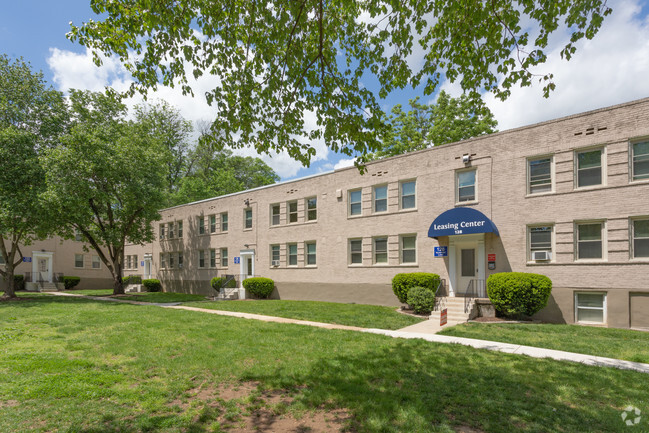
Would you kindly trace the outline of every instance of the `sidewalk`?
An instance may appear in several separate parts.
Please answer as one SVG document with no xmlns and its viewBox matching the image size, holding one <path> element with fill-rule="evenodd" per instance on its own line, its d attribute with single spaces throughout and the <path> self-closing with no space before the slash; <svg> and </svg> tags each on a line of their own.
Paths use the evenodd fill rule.
<svg viewBox="0 0 649 433">
<path fill-rule="evenodd" d="M 616 359 L 521 345 L 459 337 L 455 337 L 435 334 L 439 329 L 435 330 L 437 324 L 426 321 L 398 330 L 369 329 L 357 327 L 268 316 L 256 314 L 216 310 L 185 306 L 174 304 L 156 304 L 102 297 L 96 297 L 66 293 L 52 292 L 48 294 L 59 296 L 66 296 L 86 298 L 100 301 L 128 303 L 136 305 L 151 305 L 166 308 L 198 312 L 270 322 L 295 324 L 326 329 L 347 330 L 388 336 L 393 338 L 416 339 L 422 339 L 430 342 L 448 344 L 458 344 L 475 348 L 528 356 L 536 358 L 547 358 L 562 361 L 574 362 L 592 366 L 605 367 L 612 367 L 625 370 L 631 370 L 649 374 L 649 364 L 628 361 Z"/>
</svg>

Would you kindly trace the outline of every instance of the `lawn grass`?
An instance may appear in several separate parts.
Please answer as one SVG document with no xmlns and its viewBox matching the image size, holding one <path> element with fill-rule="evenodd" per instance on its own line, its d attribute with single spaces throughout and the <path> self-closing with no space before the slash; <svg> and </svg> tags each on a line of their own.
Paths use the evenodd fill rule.
<svg viewBox="0 0 649 433">
<path fill-rule="evenodd" d="M 258 389 L 284 389 L 295 397 L 282 411 L 307 416 L 317 410 L 345 409 L 352 416 L 350 427 L 359 432 L 453 432 L 466 427 L 485 432 L 583 432 L 587 431 L 630 432 L 619 415 L 630 404 L 649 414 L 646 374 L 474 349 L 465 346 L 436 344 L 418 340 L 404 340 L 350 331 L 326 330 L 297 325 L 270 323 L 155 307 L 92 301 L 87 299 L 28 294 L 29 300 L 0 302 L 0 432 L 48 431 L 101 432 L 188 432 L 227 431 L 225 424 L 236 425 L 260 403 L 252 396 L 243 399 L 244 406 L 214 405 L 218 397 L 204 395 L 196 390 L 223 390 L 227 384 L 251 384 Z M 649 430 L 649 422 L 644 416 L 634 431 Z"/>
<path fill-rule="evenodd" d="M 420 322 L 427 319 L 402 314 L 395 311 L 397 307 L 391 307 L 357 304 L 348 304 L 314 301 L 268 300 L 244 300 L 240 301 L 226 301 L 195 303 L 189 302 L 183 305 L 219 310 L 243 312 L 295 319 L 337 324 L 367 328 L 374 328 L 396 330 Z"/>
<path fill-rule="evenodd" d="M 487 324 L 474 322 L 459 325 L 443 330 L 440 334 L 525 345 L 606 357 L 638 362 L 649 363 L 649 332 L 620 329 L 558 324 Z"/>
<path fill-rule="evenodd" d="M 207 297 L 201 295 L 165 292 L 142 292 L 138 293 L 130 293 L 123 295 L 119 295 L 117 299 L 131 300 L 140 302 L 159 303 L 172 303 L 179 302 L 204 301 Z M 108 296 L 112 296 L 113 291 L 109 289 L 104 290 L 102 289 L 95 290 L 91 289 L 85 290 L 69 290 L 65 292 L 67 293 L 91 296 L 97 296 L 101 297 Z"/>
</svg>

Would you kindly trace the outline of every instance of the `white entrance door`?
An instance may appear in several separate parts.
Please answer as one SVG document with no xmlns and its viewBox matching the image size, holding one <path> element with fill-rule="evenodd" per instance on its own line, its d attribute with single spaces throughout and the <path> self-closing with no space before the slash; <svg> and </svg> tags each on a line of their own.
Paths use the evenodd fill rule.
<svg viewBox="0 0 649 433">
<path fill-rule="evenodd" d="M 151 277 L 152 257 L 150 256 L 144 256 L 143 278 L 144 279 L 150 279 Z"/>
<path fill-rule="evenodd" d="M 240 250 L 240 282 L 247 278 L 251 277 L 255 275 L 255 253 L 254 249 L 250 249 L 246 250 Z"/>
<path fill-rule="evenodd" d="M 32 252 L 32 266 L 33 280 L 36 282 L 52 282 L 52 261 L 53 253 L 49 252 Z"/>
<path fill-rule="evenodd" d="M 461 243 L 456 245 L 456 253 L 457 273 L 456 279 L 457 283 L 457 295 L 464 295 L 471 280 L 476 279 L 478 274 L 477 263 L 477 247 L 476 243 Z"/>
<path fill-rule="evenodd" d="M 477 280 L 483 283 L 485 278 L 485 249 L 484 234 L 466 235 L 449 236 L 449 273 L 450 285 L 449 296 L 464 296 L 471 280 Z"/>
</svg>

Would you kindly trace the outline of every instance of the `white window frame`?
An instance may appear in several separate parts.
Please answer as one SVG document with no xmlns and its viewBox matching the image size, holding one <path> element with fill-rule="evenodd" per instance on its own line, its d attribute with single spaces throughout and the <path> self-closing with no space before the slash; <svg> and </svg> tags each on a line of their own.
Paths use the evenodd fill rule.
<svg viewBox="0 0 649 433">
<path fill-rule="evenodd" d="M 538 195 L 554 193 L 555 191 L 555 173 L 554 154 L 547 154 L 545 155 L 539 155 L 527 158 L 527 195 Z M 549 159 L 550 169 L 550 179 L 549 183 L 550 189 L 546 191 L 532 192 L 531 163 L 540 161 Z"/>
<path fill-rule="evenodd" d="M 372 213 L 384 213 L 388 212 L 388 184 L 382 184 L 380 185 L 376 185 L 372 187 Z M 377 198 L 377 189 L 385 189 L 385 197 L 380 199 Z M 379 200 L 385 202 L 385 210 L 377 210 L 377 205 Z"/>
<path fill-rule="evenodd" d="M 605 220 L 586 220 L 582 221 L 574 221 L 574 260 L 582 262 L 599 262 L 607 260 L 607 225 Z M 584 225 L 594 225 L 599 223 L 601 227 L 600 232 L 601 251 L 602 250 L 601 258 L 579 258 L 579 226 Z"/>
<path fill-rule="evenodd" d="M 279 244 L 271 244 L 270 247 L 270 261 L 271 261 L 270 265 L 273 266 L 273 261 L 275 261 L 279 262 L 281 258 L 281 248 Z"/>
<path fill-rule="evenodd" d="M 228 222 L 228 212 L 224 212 L 220 214 L 221 216 L 221 232 L 227 232 L 229 223 Z"/>
<path fill-rule="evenodd" d="M 91 258 L 91 268 L 94 269 L 101 269 L 101 260 L 99 256 L 97 255 L 92 255 Z"/>
<path fill-rule="evenodd" d="M 216 249 L 212 248 L 210 249 L 209 250 L 209 268 L 212 269 L 216 268 L 217 261 L 216 258 Z"/>
<path fill-rule="evenodd" d="M 372 238 L 372 260 L 374 265 L 384 266 L 389 264 L 389 240 L 388 236 L 378 236 Z M 379 252 L 377 249 L 377 241 L 385 239 L 385 262 L 379 262 L 377 259 L 377 255 Z M 379 254 L 383 254 L 382 250 Z"/>
<path fill-rule="evenodd" d="M 229 264 L 228 259 L 229 259 L 228 254 L 228 248 L 220 248 L 220 263 L 222 268 L 227 268 Z"/>
<path fill-rule="evenodd" d="M 206 233 L 205 220 L 204 216 L 202 215 L 197 217 L 198 227 L 198 233 L 199 235 L 203 235 Z"/>
<path fill-rule="evenodd" d="M 585 291 L 575 291 L 574 296 L 574 319 L 575 323 L 586 324 L 597 324 L 602 325 L 607 324 L 607 292 Z M 592 307 L 580 307 L 578 303 L 578 296 L 581 294 L 598 295 L 602 295 L 603 299 L 602 308 Z M 602 310 L 602 322 L 582 321 L 578 321 L 578 309 Z"/>
<path fill-rule="evenodd" d="M 399 236 L 399 252 L 400 264 L 407 265 L 417 265 L 418 261 L 417 246 L 417 234 L 404 234 Z M 404 250 L 403 239 L 405 238 L 414 238 L 414 246 L 413 250 L 415 255 L 415 260 L 411 262 L 405 262 L 403 258 L 405 249 Z"/>
<path fill-rule="evenodd" d="M 184 264 L 184 256 L 182 251 L 180 251 L 176 253 L 177 259 L 177 267 L 180 269 L 182 269 Z"/>
<path fill-rule="evenodd" d="M 198 269 L 206 269 L 205 254 L 205 250 L 198 250 Z"/>
<path fill-rule="evenodd" d="M 600 188 L 606 185 L 607 180 L 607 157 L 606 146 L 599 146 L 595 147 L 576 149 L 574 152 L 574 189 L 579 190 Z M 600 160 L 600 168 L 601 180 L 600 184 L 581 186 L 579 184 L 579 154 L 594 152 L 599 150 L 601 155 Z"/>
<path fill-rule="evenodd" d="M 281 208 L 280 204 L 276 203 L 270 205 L 270 214 L 271 226 L 277 226 L 281 224 Z M 274 213 L 275 209 L 277 209 L 277 213 Z"/>
<path fill-rule="evenodd" d="M 317 245 L 316 241 L 306 241 L 305 244 L 304 248 L 305 262 L 305 266 L 309 267 L 313 267 L 317 266 Z M 313 254 L 309 253 L 309 248 L 310 244 L 314 246 L 314 250 Z M 314 261 L 314 263 L 309 263 L 309 255 L 313 255 Z"/>
<path fill-rule="evenodd" d="M 456 204 L 461 205 L 466 204 L 470 204 L 478 202 L 478 176 L 477 167 L 471 167 L 473 168 L 456 170 L 455 173 L 455 200 Z M 469 172 L 474 172 L 474 182 L 473 186 L 474 190 L 474 195 L 473 199 L 460 201 L 460 196 L 459 192 L 460 188 L 459 182 L 460 175 Z"/>
<path fill-rule="evenodd" d="M 253 218 L 254 216 L 252 208 L 247 208 L 243 210 L 244 214 L 244 230 L 252 230 L 253 226 Z M 250 214 L 250 218 L 248 218 L 248 211 Z"/>
<path fill-rule="evenodd" d="M 174 238 L 175 231 L 174 229 L 175 227 L 175 223 L 173 222 L 169 222 L 167 225 L 167 230 L 169 240 Z"/>
<path fill-rule="evenodd" d="M 317 202 L 317 196 L 313 196 L 311 197 L 307 197 L 305 200 L 305 204 L 306 220 L 309 221 L 317 221 L 318 217 Z M 309 208 L 309 203 L 312 199 L 316 205 L 312 208 Z M 313 212 L 315 216 L 312 219 L 311 214 Z"/>
<path fill-rule="evenodd" d="M 649 221 L 649 216 L 644 217 L 634 217 L 630 218 L 630 223 L 629 234 L 630 244 L 629 248 L 630 254 L 630 259 L 638 261 L 648 261 L 649 257 L 641 256 L 643 257 L 636 257 L 635 252 L 635 243 L 636 239 L 635 232 L 635 222 L 640 221 Z M 645 237 L 641 237 L 637 239 L 649 239 L 649 238 Z"/>
<path fill-rule="evenodd" d="M 649 175 L 643 175 L 642 177 L 636 178 L 635 167 L 634 163 L 636 158 L 634 150 L 634 146 L 638 144 L 649 143 L 649 138 L 644 138 L 646 139 L 635 140 L 629 143 L 630 144 L 629 151 L 629 164 L 630 170 L 629 168 L 630 180 L 632 182 L 645 182 L 649 181 Z M 640 159 L 644 160 L 649 158 L 649 154 L 648 156 L 643 155 Z"/>
<path fill-rule="evenodd" d="M 85 267 L 85 255 L 83 254 L 75 254 L 74 261 L 74 268 L 79 269 L 81 269 Z M 81 266 L 78 266 L 78 264 L 77 260 L 80 255 L 81 259 Z"/>
<path fill-rule="evenodd" d="M 357 189 L 349 190 L 348 193 L 348 215 L 352 217 L 355 217 L 362 216 L 363 212 L 362 205 L 362 190 L 363 189 L 359 188 Z M 357 201 L 352 202 L 352 194 L 353 194 L 358 192 L 359 196 L 359 200 Z M 352 206 L 356 204 L 358 204 L 359 209 L 358 213 L 353 213 L 352 210 Z"/>
<path fill-rule="evenodd" d="M 183 221 L 181 220 L 179 221 L 177 221 L 177 236 L 178 238 L 182 238 L 183 236 Z"/>
<path fill-rule="evenodd" d="M 216 233 L 217 230 L 216 229 L 217 226 L 216 221 L 216 214 L 212 214 L 208 216 L 209 220 L 209 231 L 211 234 Z"/>
<path fill-rule="evenodd" d="M 160 253 L 160 268 L 163 269 L 167 269 L 166 254 L 167 253 Z"/>
<path fill-rule="evenodd" d="M 165 229 L 166 225 L 164 223 L 160 223 L 162 224 L 159 224 L 159 238 L 160 240 L 164 240 L 165 238 Z"/>
<path fill-rule="evenodd" d="M 174 269 L 175 265 L 175 258 L 174 253 L 168 253 L 167 258 L 168 265 L 168 269 Z"/>
<path fill-rule="evenodd" d="M 138 255 L 134 255 L 132 256 L 133 264 L 133 269 L 138 269 Z"/>
<path fill-rule="evenodd" d="M 288 243 L 287 246 L 287 266 L 292 267 L 297 267 L 298 265 L 298 247 L 297 243 Z M 295 254 L 291 254 L 291 247 L 294 246 L 295 248 Z M 295 263 L 291 265 L 291 258 L 294 257 L 295 259 Z"/>
<path fill-rule="evenodd" d="M 298 201 L 296 200 L 291 200 L 293 201 L 289 201 L 286 203 L 287 211 L 287 224 L 294 224 L 298 223 L 299 219 L 298 210 Z M 291 209 L 292 204 L 293 205 L 295 206 L 295 210 L 293 212 Z M 291 222 L 291 216 L 295 216 L 295 220 Z"/>
<path fill-rule="evenodd" d="M 410 179 L 408 180 L 403 180 L 399 182 L 399 206 L 400 210 L 408 210 L 417 209 L 417 183 L 416 179 Z M 414 183 L 414 194 L 406 194 L 408 195 L 403 194 L 403 186 L 410 183 Z M 411 207 L 403 207 L 403 198 L 411 196 L 414 198 L 414 205 Z"/>
<path fill-rule="evenodd" d="M 363 247 L 362 238 L 350 238 L 348 241 L 348 264 L 351 266 L 361 266 L 363 263 Z M 352 248 L 352 242 L 359 242 L 360 244 L 360 250 L 355 252 Z M 353 262 L 353 258 L 354 254 L 360 254 L 360 262 L 356 263 Z"/>
<path fill-rule="evenodd" d="M 551 254 L 550 258 L 547 262 L 555 262 L 555 223 L 538 223 L 536 224 L 532 224 L 527 226 L 527 261 L 531 263 L 537 263 L 537 261 L 533 259 L 533 251 L 547 251 Z M 549 249 L 542 248 L 532 249 L 532 229 L 537 228 L 542 228 L 545 227 L 550 227 L 550 244 Z"/>
</svg>

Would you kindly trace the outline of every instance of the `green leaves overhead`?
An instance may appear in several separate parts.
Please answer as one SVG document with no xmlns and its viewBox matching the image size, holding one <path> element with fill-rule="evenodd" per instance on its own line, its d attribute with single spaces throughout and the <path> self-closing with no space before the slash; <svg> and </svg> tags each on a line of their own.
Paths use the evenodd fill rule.
<svg viewBox="0 0 649 433">
<path fill-rule="evenodd" d="M 533 79 L 541 80 L 546 97 L 554 87 L 551 72 L 537 73 L 536 68 L 546 60 L 549 35 L 560 29 L 569 32 L 571 39 L 560 52 L 567 60 L 575 53 L 575 43 L 583 38 L 592 38 L 600 28 L 603 18 L 611 12 L 604 0 L 590 0 L 585 2 L 510 0 L 456 2 L 443 0 L 369 1 L 279 0 L 263 3 L 252 0 L 166 0 L 153 2 L 148 0 L 93 0 L 92 9 L 106 18 L 72 27 L 69 38 L 93 49 L 98 63 L 101 54 L 118 56 L 126 65 L 135 81 L 129 92 L 145 92 L 161 84 L 179 86 L 188 94 L 195 94 L 192 79 L 205 74 L 217 77 L 219 84 L 201 96 L 219 109 L 212 125 L 212 135 L 220 135 L 230 146 L 254 145 L 259 152 L 286 150 L 292 157 L 308 165 L 315 152 L 309 141 L 322 138 L 332 150 L 349 155 L 360 154 L 359 165 L 380 146 L 377 138 L 386 128 L 377 98 L 404 87 L 423 84 L 427 95 L 435 92 L 443 78 L 459 82 L 466 93 L 474 100 L 485 90 L 506 99 L 514 85 L 530 85 Z M 373 94 L 363 83 L 372 76 L 377 77 L 381 87 L 379 95 Z M 308 130 L 305 116 L 315 115 L 318 127 Z"/>
</svg>

